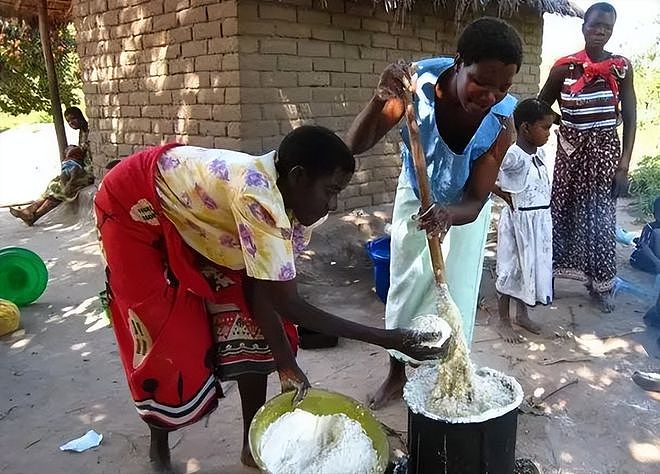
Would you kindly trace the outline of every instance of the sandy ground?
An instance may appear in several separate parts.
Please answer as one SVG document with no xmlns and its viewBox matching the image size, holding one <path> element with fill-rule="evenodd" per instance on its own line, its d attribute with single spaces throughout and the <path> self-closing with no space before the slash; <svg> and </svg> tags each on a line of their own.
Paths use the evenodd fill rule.
<svg viewBox="0 0 660 474">
<path fill-rule="evenodd" d="M 53 473 L 146 473 L 148 440 L 146 427 L 138 418 L 130 401 L 113 336 L 101 315 L 97 296 L 103 285 L 102 265 L 88 209 L 91 193 L 86 193 L 78 208 L 60 208 L 33 228 L 27 228 L 0 208 L 0 246 L 20 245 L 38 252 L 47 263 L 51 277 L 46 292 L 37 302 L 22 310 L 22 330 L 0 339 L 0 472 L 16 474 Z M 544 323 L 544 332 L 515 347 L 500 341 L 492 328 L 496 315 L 491 257 L 487 259 L 482 286 L 483 303 L 478 319 L 472 356 L 476 363 L 499 369 L 518 378 L 527 396 L 547 394 L 567 381 L 579 381 L 548 398 L 537 414 L 520 414 L 516 455 L 536 460 L 544 473 L 660 473 L 660 396 L 642 391 L 629 380 L 633 370 L 659 370 L 658 331 L 647 331 L 640 318 L 652 299 L 619 293 L 616 313 L 604 316 L 591 306 L 580 284 L 560 281 L 553 306 L 531 310 L 531 318 Z M 314 303 L 345 317 L 377 326 L 382 324 L 383 306 L 373 292 L 369 262 L 365 259 L 360 240 L 381 232 L 388 208 L 359 217 L 354 214 L 333 216 L 313 240 L 311 251 L 301 263 L 302 292 Z M 185 473 L 251 473 L 238 463 L 241 434 L 240 405 L 236 386 L 230 386 L 217 411 L 204 422 L 172 434 L 173 456 Z M 299 361 L 314 385 L 335 390 L 362 400 L 378 386 L 386 372 L 386 357 L 383 349 L 343 339 L 336 349 L 301 351 Z M 82 454 L 60 453 L 58 446 L 85 433 L 90 428 L 104 434 L 102 446 Z M 406 436 L 406 409 L 401 401 L 377 413 L 380 419 Z M 625 262 L 630 250 L 620 246 L 620 275 L 642 286 L 651 296 L 652 280 L 634 272 Z M 629 230 L 634 228 L 620 208 L 619 216 Z M 270 397 L 277 393 L 276 377 L 271 377 Z"/>
</svg>

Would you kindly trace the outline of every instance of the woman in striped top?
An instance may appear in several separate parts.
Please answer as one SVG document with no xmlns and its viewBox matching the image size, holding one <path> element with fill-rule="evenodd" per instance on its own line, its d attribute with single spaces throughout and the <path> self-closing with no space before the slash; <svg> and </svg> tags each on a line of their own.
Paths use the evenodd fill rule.
<svg viewBox="0 0 660 474">
<path fill-rule="evenodd" d="M 610 39 L 616 19 L 616 11 L 609 3 L 592 4 L 586 11 L 582 28 L 585 40 L 585 50 L 560 59 L 555 64 L 538 98 L 551 105 L 557 100 L 561 111 L 561 122 L 559 130 L 552 196 L 553 240 L 553 258 L 554 276 L 584 281 L 591 295 L 595 297 L 604 312 L 610 312 L 614 309 L 612 291 L 616 274 L 615 249 L 615 199 L 626 191 L 628 169 L 636 133 L 636 102 L 633 84 L 633 71 L 629 60 L 604 50 L 604 46 Z M 616 129 L 623 121 L 623 150 Z"/>
</svg>

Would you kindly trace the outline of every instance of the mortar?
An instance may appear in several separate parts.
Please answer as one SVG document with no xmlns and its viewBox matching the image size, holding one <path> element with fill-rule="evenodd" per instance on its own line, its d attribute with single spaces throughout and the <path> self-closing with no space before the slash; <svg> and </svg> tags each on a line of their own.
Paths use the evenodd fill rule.
<svg viewBox="0 0 660 474">
<path fill-rule="evenodd" d="M 514 378 L 489 368 L 480 368 L 476 374 L 497 379 L 503 395 L 509 399 L 508 403 L 488 409 L 476 415 L 451 417 L 440 416 L 427 410 L 425 399 L 420 399 L 416 394 L 424 393 L 428 398 L 435 384 L 434 367 L 423 366 L 419 368 L 410 379 L 404 390 L 404 398 L 408 405 L 408 449 L 409 455 L 408 474 L 434 474 L 440 472 L 455 474 L 509 474 L 514 472 L 517 422 L 517 409 L 523 399 L 523 392 L 521 386 Z"/>
</svg>

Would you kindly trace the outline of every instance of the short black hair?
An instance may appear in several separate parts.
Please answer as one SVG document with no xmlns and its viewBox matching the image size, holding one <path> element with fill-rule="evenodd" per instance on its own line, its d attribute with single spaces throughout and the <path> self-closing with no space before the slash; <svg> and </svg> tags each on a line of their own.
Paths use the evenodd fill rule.
<svg viewBox="0 0 660 474">
<path fill-rule="evenodd" d="M 67 108 L 64 112 L 64 116 L 74 116 L 79 117 L 84 119 L 84 116 L 80 108 L 79 108 L 75 106 L 72 106 Z"/>
<path fill-rule="evenodd" d="M 314 177 L 329 176 L 339 169 L 352 174 L 355 170 L 355 160 L 353 155 L 342 139 L 330 130 L 324 127 L 312 125 L 306 125 L 297 128 L 287 134 L 279 146 L 276 163 L 277 172 L 281 176 L 288 174 L 291 169 L 300 165 Z"/>
<path fill-rule="evenodd" d="M 523 53 L 522 40 L 516 30 L 506 22 L 493 17 L 482 17 L 468 24 L 459 37 L 457 51 L 466 66 L 485 60 L 498 60 L 507 65 L 514 64 L 520 69 L 522 62 Z"/>
<path fill-rule="evenodd" d="M 610 4 L 606 2 L 600 2 L 593 4 L 585 11 L 583 19 L 585 24 L 586 23 L 590 15 L 595 12 L 598 11 L 606 13 L 613 13 L 616 21 L 617 13 L 614 7 Z"/>
<path fill-rule="evenodd" d="M 523 100 L 517 104 L 513 114 L 516 130 L 518 130 L 522 125 L 524 123 L 532 124 L 550 115 L 556 118 L 556 114 L 548 104 L 536 98 L 529 98 Z"/>
</svg>

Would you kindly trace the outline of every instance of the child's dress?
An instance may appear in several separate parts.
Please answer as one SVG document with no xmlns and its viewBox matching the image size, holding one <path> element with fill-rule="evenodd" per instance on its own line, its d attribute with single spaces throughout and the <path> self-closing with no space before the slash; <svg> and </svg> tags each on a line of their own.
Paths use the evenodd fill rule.
<svg viewBox="0 0 660 474">
<path fill-rule="evenodd" d="M 551 187 L 542 149 L 538 148 L 536 154 L 530 155 L 515 143 L 509 149 L 503 161 L 498 178 L 500 189 L 511 194 L 513 209 L 506 205 L 502 211 L 498 228 L 497 269 L 496 289 L 499 293 L 520 299 L 530 306 L 537 303 L 548 304 L 552 301 L 552 220 L 550 208 Z"/>
</svg>

